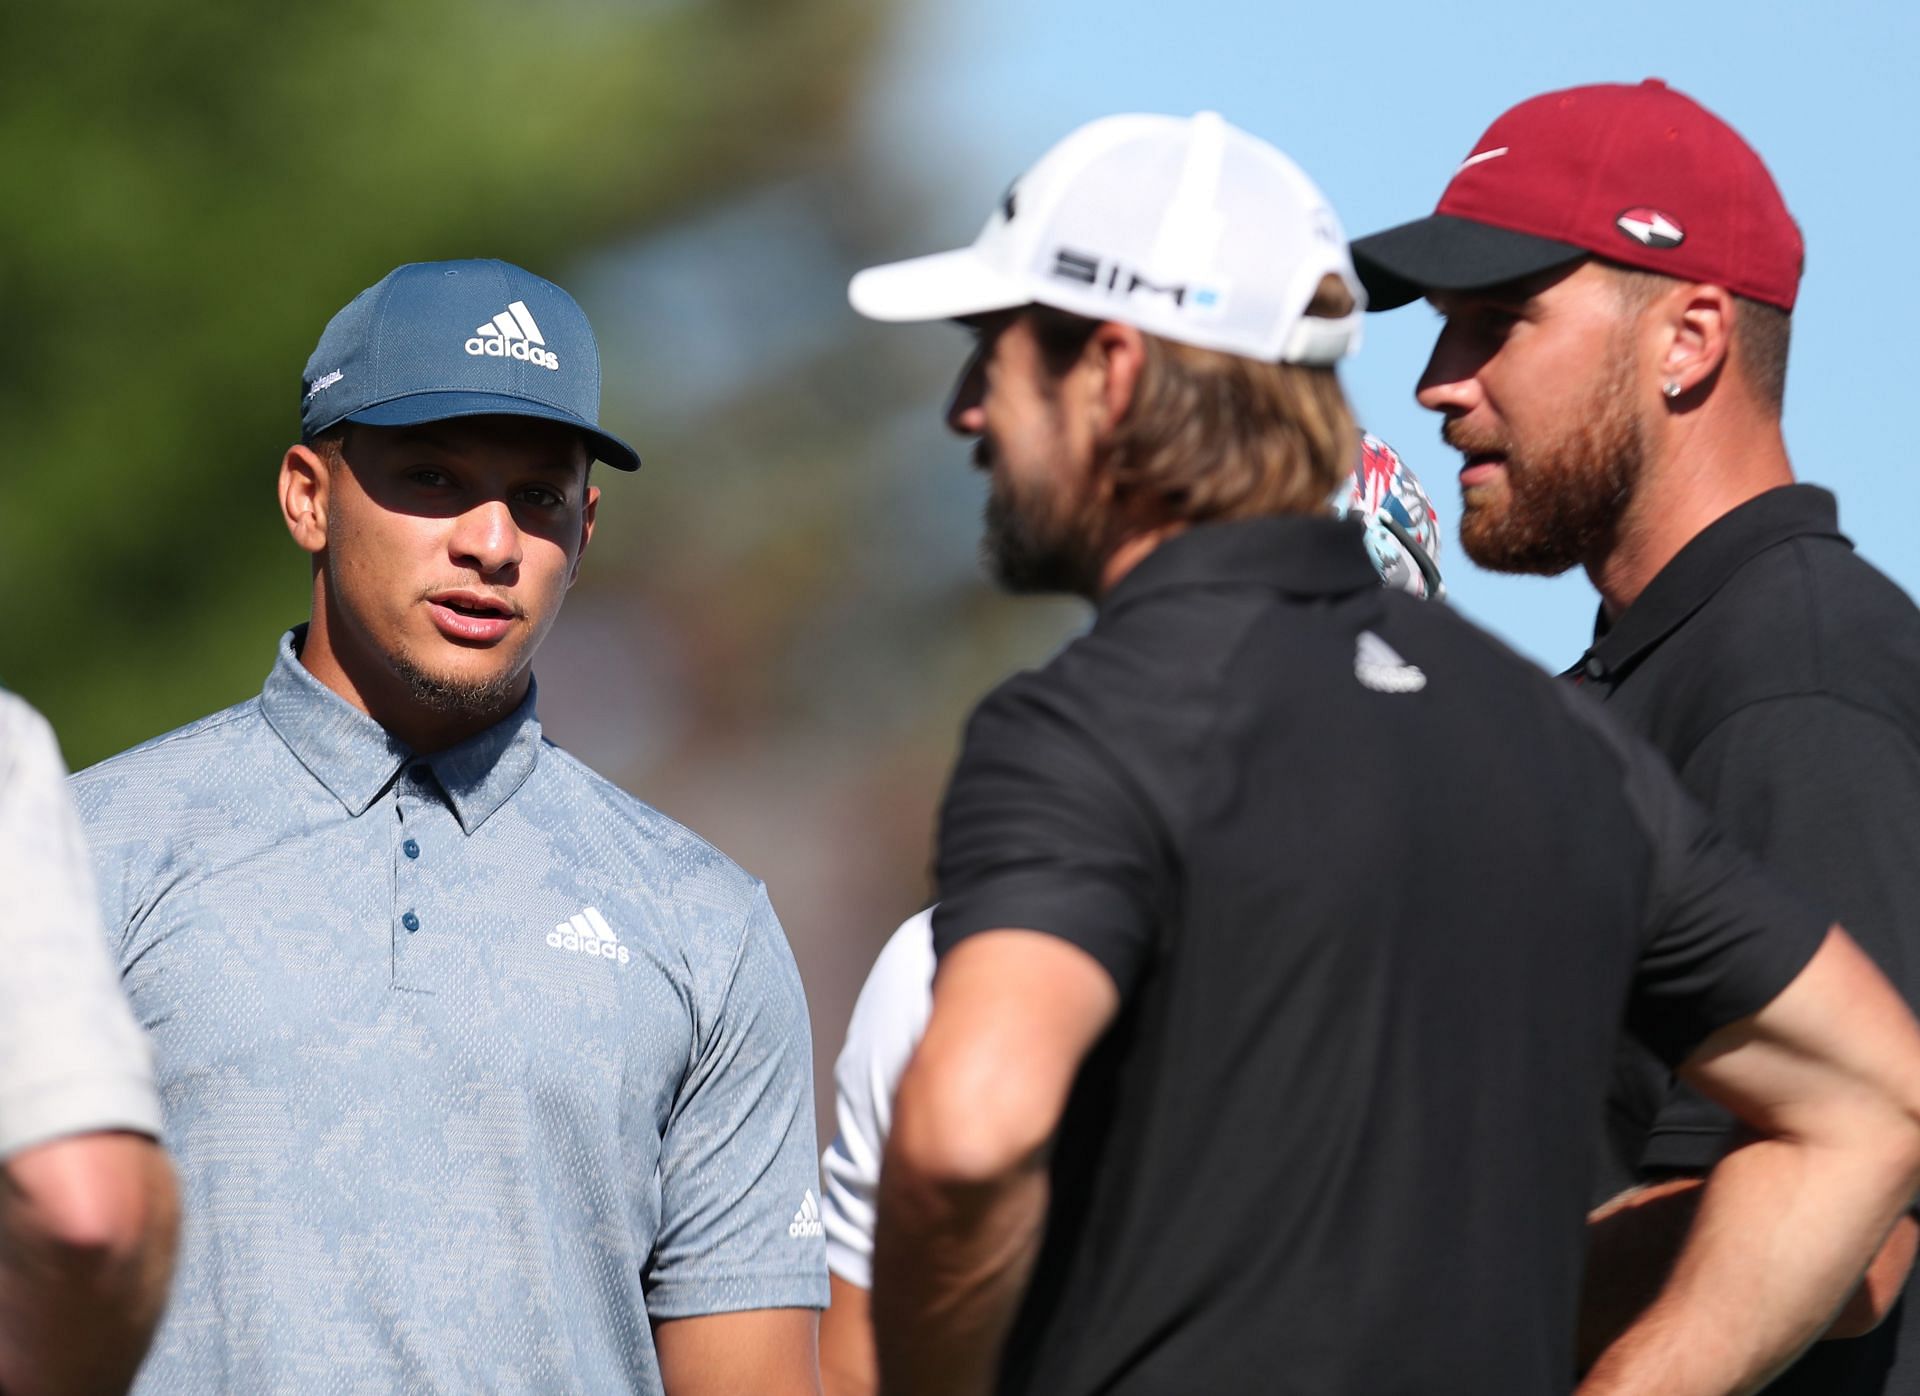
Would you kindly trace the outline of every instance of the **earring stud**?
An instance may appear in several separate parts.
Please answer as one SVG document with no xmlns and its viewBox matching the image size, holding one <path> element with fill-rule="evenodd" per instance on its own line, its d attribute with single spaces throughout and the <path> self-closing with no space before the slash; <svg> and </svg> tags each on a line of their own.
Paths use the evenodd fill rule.
<svg viewBox="0 0 1920 1396">
<path fill-rule="evenodd" d="M 1665 397 L 1669 399 L 1674 399 L 1678 397 L 1682 390 L 1681 386 L 1677 381 L 1669 380 L 1664 385 L 1662 390 Z"/>
</svg>

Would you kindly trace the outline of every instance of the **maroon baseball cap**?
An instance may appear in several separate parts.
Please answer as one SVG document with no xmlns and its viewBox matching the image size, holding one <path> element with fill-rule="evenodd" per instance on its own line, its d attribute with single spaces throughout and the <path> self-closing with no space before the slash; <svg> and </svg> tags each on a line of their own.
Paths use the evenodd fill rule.
<svg viewBox="0 0 1920 1396">
<path fill-rule="evenodd" d="M 1656 78 L 1636 85 L 1592 85 L 1544 94 L 1513 106 L 1490 126 L 1452 177 L 1433 215 L 1354 241 L 1351 252 L 1373 310 L 1392 309 L 1434 290 L 1473 290 L 1530 275 L 1590 255 L 1618 264 L 1723 287 L 1741 296 L 1791 311 L 1805 255 L 1800 233 L 1759 155 L 1723 120 Z"/>
</svg>

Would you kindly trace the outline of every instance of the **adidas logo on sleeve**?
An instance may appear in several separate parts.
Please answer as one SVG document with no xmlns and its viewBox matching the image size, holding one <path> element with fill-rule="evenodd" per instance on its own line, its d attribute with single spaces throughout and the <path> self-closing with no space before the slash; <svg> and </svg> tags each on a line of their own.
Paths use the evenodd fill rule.
<svg viewBox="0 0 1920 1396">
<path fill-rule="evenodd" d="M 547 944 L 554 948 L 614 960 L 623 965 L 629 962 L 630 954 L 598 910 L 590 906 L 556 926 L 546 937 Z"/>
<path fill-rule="evenodd" d="M 469 355 L 512 358 L 556 371 L 560 365 L 556 355 L 544 348 L 545 339 L 524 301 L 516 300 L 489 322 L 478 326 L 473 337 L 467 338 L 464 348 Z"/>
<path fill-rule="evenodd" d="M 817 1202 L 809 1188 L 804 1194 L 803 1201 L 788 1228 L 789 1236 L 796 1239 L 820 1238 L 825 1234 Z"/>
</svg>

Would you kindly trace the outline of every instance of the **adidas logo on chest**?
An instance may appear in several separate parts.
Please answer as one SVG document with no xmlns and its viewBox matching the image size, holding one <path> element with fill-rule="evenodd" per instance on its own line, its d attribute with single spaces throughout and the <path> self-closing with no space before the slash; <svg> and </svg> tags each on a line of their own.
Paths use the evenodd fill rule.
<svg viewBox="0 0 1920 1396">
<path fill-rule="evenodd" d="M 619 943 L 618 937 L 600 912 L 590 905 L 557 926 L 545 936 L 547 944 L 554 949 L 611 960 L 623 965 L 630 961 L 630 953 L 627 947 Z"/>
<path fill-rule="evenodd" d="M 516 300 L 489 322 L 478 326 L 474 335 L 465 341 L 465 351 L 468 355 L 511 358 L 553 370 L 560 368 L 558 357 L 545 348 L 545 339 L 524 301 Z"/>
</svg>

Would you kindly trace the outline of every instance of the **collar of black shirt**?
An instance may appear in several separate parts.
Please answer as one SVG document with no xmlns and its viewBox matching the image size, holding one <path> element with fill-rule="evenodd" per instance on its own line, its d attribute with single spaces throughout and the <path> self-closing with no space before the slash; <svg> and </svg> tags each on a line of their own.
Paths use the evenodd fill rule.
<svg viewBox="0 0 1920 1396">
<path fill-rule="evenodd" d="M 1571 678 L 1616 681 L 1720 591 L 1744 565 L 1767 550 L 1798 537 L 1829 536 L 1851 547 L 1851 542 L 1839 530 L 1835 497 L 1826 490 L 1803 483 L 1770 489 L 1728 512 L 1690 540 L 1611 626 L 1602 605 L 1597 616 L 1593 645 L 1563 676 Z"/>
<path fill-rule="evenodd" d="M 1102 615 L 1149 595 L 1171 589 L 1226 584 L 1263 585 L 1294 594 L 1333 595 L 1379 586 L 1379 577 L 1368 558 L 1360 525 L 1356 521 L 1312 516 L 1275 516 L 1197 525 L 1163 541 L 1099 601 Z"/>
</svg>

